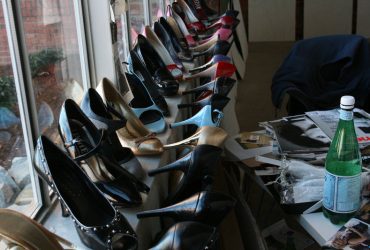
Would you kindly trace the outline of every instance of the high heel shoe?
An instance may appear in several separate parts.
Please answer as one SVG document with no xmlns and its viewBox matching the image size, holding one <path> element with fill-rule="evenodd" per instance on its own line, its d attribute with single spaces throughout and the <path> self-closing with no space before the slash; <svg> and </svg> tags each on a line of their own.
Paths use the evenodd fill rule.
<svg viewBox="0 0 370 250">
<path fill-rule="evenodd" d="M 202 44 L 208 42 L 215 42 L 218 40 L 228 40 L 233 34 L 233 30 L 228 28 L 224 28 L 222 27 L 215 32 L 215 33 L 208 37 L 198 41 L 198 44 Z"/>
<path fill-rule="evenodd" d="M 161 217 L 165 216 L 173 218 L 176 222 L 185 221 L 195 221 L 204 223 L 210 225 L 214 226 L 218 226 L 224 218 L 230 211 L 233 207 L 236 201 L 231 197 L 227 195 L 222 193 L 206 191 L 202 191 L 176 204 L 167 207 L 151 210 L 141 212 L 136 215 L 138 219 L 159 216 Z"/>
<path fill-rule="evenodd" d="M 129 62 L 129 67 L 128 65 L 129 72 L 134 74 L 138 76 L 141 81 L 143 82 L 151 97 L 154 102 L 161 110 L 164 116 L 168 116 L 170 115 L 167 103 L 165 99 L 161 93 L 166 92 L 166 85 L 159 81 L 155 82 L 137 53 L 134 51 L 130 51 Z"/>
<path fill-rule="evenodd" d="M 113 86 L 111 82 L 104 77 L 96 89 L 103 101 L 107 106 L 109 111 L 113 118 L 113 120 L 107 119 L 99 119 L 96 123 L 97 128 L 104 127 L 112 128 L 117 130 L 117 134 L 122 146 L 125 146 L 131 148 L 135 155 L 155 155 L 163 152 L 163 146 L 160 140 L 152 133 L 146 129 L 142 123 L 133 112 L 129 106 L 125 103 L 124 99 L 118 91 Z M 118 122 L 122 122 L 126 125 L 118 128 L 114 125 Z"/>
<path fill-rule="evenodd" d="M 139 34 L 137 40 L 137 42 L 133 50 L 141 61 L 148 71 L 153 80 L 159 87 L 159 91 L 163 96 L 169 96 L 176 95 L 178 91 L 179 85 L 167 68 L 165 64 L 152 46 L 148 41 L 143 35 Z"/>
<path fill-rule="evenodd" d="M 226 97 L 231 90 L 236 82 L 237 81 L 233 79 L 228 77 L 220 77 L 210 82 L 195 88 L 185 91 L 182 92 L 182 95 L 193 94 L 199 94 L 205 91 L 211 91 L 215 94 L 218 94 Z"/>
<path fill-rule="evenodd" d="M 18 249 L 20 250 L 25 249 L 32 250 L 43 249 L 47 249 L 62 250 L 63 248 L 61 244 L 65 245 L 69 249 L 77 249 L 73 244 L 59 236 L 49 231 L 44 227 L 40 224 L 28 217 L 19 212 L 13 210 L 0 208 L 0 240 L 5 239 L 8 243 L 6 249 Z"/>
<path fill-rule="evenodd" d="M 223 147 L 223 145 L 228 135 L 224 129 L 217 127 L 205 126 L 200 128 L 194 133 L 194 134 L 187 138 L 178 142 L 177 142 L 170 144 L 164 145 L 164 149 L 169 149 L 179 147 L 190 147 L 192 148 L 198 145 L 212 145 L 218 147 Z"/>
<path fill-rule="evenodd" d="M 178 108 L 180 109 L 187 108 L 197 108 L 196 112 L 200 110 L 199 109 L 209 105 L 215 110 L 217 110 L 222 111 L 225 106 L 227 105 L 230 100 L 230 98 L 217 94 L 212 94 L 208 96 L 207 97 L 195 102 L 186 104 L 178 104 Z"/>
<path fill-rule="evenodd" d="M 189 30 L 193 30 L 196 32 L 202 32 L 206 31 L 206 26 L 201 22 L 198 19 L 192 12 L 186 2 L 182 0 L 177 0 L 177 2 L 174 2 L 172 5 L 173 10 L 181 17 Z"/>
<path fill-rule="evenodd" d="M 213 109 L 211 105 L 206 105 L 198 112 L 195 115 L 188 119 L 184 120 L 180 122 L 172 123 L 169 125 L 171 129 L 181 126 L 188 125 L 192 124 L 198 126 L 196 127 L 211 126 L 218 127 L 220 124 L 223 117 L 224 116 L 222 112 L 216 109 Z"/>
<path fill-rule="evenodd" d="M 163 236 L 156 245 L 149 249 L 150 250 L 201 250 L 216 250 L 217 240 L 218 242 L 219 234 L 216 228 L 196 222 L 181 222 L 172 226 Z"/>
<path fill-rule="evenodd" d="M 197 71 L 201 71 L 205 70 L 211 66 L 219 62 L 224 62 L 231 63 L 231 58 L 229 56 L 221 55 L 214 55 L 208 62 L 200 66 L 195 68 L 189 69 L 189 73 L 193 73 Z"/>
<path fill-rule="evenodd" d="M 163 62 L 166 66 L 168 70 L 176 80 L 181 80 L 182 78 L 182 69 L 178 67 L 178 66 L 174 61 L 169 53 L 168 49 L 164 46 L 156 34 L 149 26 L 145 26 L 145 33 L 147 40 L 153 47 L 161 58 Z"/>
<path fill-rule="evenodd" d="M 155 22 L 154 24 L 154 28 L 153 28 L 155 33 L 162 43 L 163 45 L 166 49 L 175 63 L 180 69 L 184 69 L 184 67 L 182 62 L 178 56 L 172 40 L 170 36 L 168 30 L 167 32 L 163 25 L 158 22 Z"/>
<path fill-rule="evenodd" d="M 236 69 L 236 68 L 233 63 L 222 62 L 222 61 L 215 64 L 203 71 L 194 74 L 190 74 L 184 77 L 185 80 L 189 80 L 201 77 L 210 77 L 212 81 L 213 80 L 217 78 L 222 76 L 226 77 L 230 77 L 235 73 Z"/>
<path fill-rule="evenodd" d="M 126 170 L 118 165 L 114 158 L 112 158 L 112 152 L 116 149 L 106 139 L 104 135 L 104 131 L 101 133 L 73 100 L 67 99 L 64 103 L 60 112 L 59 125 L 59 132 L 67 152 L 75 161 L 79 163 L 81 167 L 89 177 L 99 188 L 103 192 L 118 205 L 129 206 L 133 206 L 141 204 L 142 200 L 139 192 L 149 193 L 149 188 Z"/>
<path fill-rule="evenodd" d="M 120 214 L 116 208 L 111 204 L 88 178 L 76 163 L 46 137 L 42 136 L 38 139 L 34 160 L 34 167 L 37 173 L 51 188 L 57 196 L 62 206 L 63 215 L 72 217 L 78 234 L 82 242 L 87 246 L 93 249 L 116 249 L 120 247 L 126 249 L 134 250 L 138 248 L 137 236 L 124 216 Z"/>
<path fill-rule="evenodd" d="M 154 133 L 162 133 L 166 128 L 166 123 L 160 109 L 154 103 L 142 82 L 140 80 L 136 75 L 125 73 L 126 77 L 130 86 L 134 98 L 130 101 L 129 105 L 131 106 L 132 110 L 135 114 L 143 123 L 148 130 Z"/>
<path fill-rule="evenodd" d="M 111 121 L 115 125 L 108 128 L 105 126 L 99 128 L 107 128 L 107 140 L 111 146 L 110 149 L 110 155 L 114 157 L 118 164 L 124 168 L 139 179 L 143 179 L 146 175 L 146 174 L 140 163 L 135 156 L 130 148 L 126 147 L 122 147 L 117 135 L 116 130 L 126 125 L 119 121 L 115 122 Z M 107 121 L 113 120 L 112 116 L 109 113 L 99 94 L 97 93 L 95 89 L 90 88 L 84 96 L 80 105 L 81 109 L 84 113 L 94 124 L 99 122 L 100 120 Z"/>
<path fill-rule="evenodd" d="M 170 193 L 166 201 L 166 204 L 172 204 L 181 201 L 197 192 L 200 192 L 207 185 L 211 184 L 213 179 L 214 174 L 218 166 L 217 162 L 219 161 L 222 152 L 221 148 L 211 145 L 198 145 L 188 154 L 172 163 L 162 167 L 147 172 L 149 176 L 154 176 L 158 174 L 177 170 L 183 172 L 184 174 L 177 186 L 174 192 Z"/>
<path fill-rule="evenodd" d="M 186 26 L 186 25 L 180 16 L 174 11 L 170 5 L 168 5 L 167 8 L 167 16 L 171 16 L 176 23 L 179 29 L 187 44 L 187 46 L 192 47 L 196 46 L 197 44 L 197 43 L 192 34 L 191 35 Z M 168 18 L 167 19 L 171 26 L 172 20 Z"/>
<path fill-rule="evenodd" d="M 163 27 L 166 31 L 171 39 L 174 48 L 179 55 L 186 55 L 186 57 L 192 59 L 190 55 L 188 55 L 189 49 L 190 48 L 186 45 L 188 44 L 182 40 L 182 34 L 177 25 L 172 17 L 168 17 L 167 20 L 163 17 L 159 18 L 159 22 Z M 169 25 L 171 21 L 172 25 Z"/>
</svg>

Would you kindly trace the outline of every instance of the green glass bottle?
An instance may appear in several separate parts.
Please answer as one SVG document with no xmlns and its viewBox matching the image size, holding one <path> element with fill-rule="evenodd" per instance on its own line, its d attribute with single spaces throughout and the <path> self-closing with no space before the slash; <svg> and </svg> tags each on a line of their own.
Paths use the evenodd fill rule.
<svg viewBox="0 0 370 250">
<path fill-rule="evenodd" d="M 294 232 L 290 231 L 287 232 L 286 244 L 284 250 L 296 250 L 296 248 L 294 240 Z"/>
<path fill-rule="evenodd" d="M 361 158 L 353 121 L 353 110 L 355 101 L 352 96 L 344 96 L 341 98 L 340 111 L 340 117 L 337 129 L 334 137 L 331 143 L 326 159 L 325 167 L 326 169 L 324 186 L 323 205 L 323 214 L 334 224 L 343 224 L 351 218 L 360 206 L 361 172 Z"/>
</svg>

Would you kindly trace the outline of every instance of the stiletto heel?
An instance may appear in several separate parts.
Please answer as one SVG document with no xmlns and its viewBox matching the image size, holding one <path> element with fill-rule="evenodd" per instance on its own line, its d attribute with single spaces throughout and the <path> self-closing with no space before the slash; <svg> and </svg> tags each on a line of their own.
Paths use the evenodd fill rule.
<svg viewBox="0 0 370 250">
<path fill-rule="evenodd" d="M 167 166 L 155 170 L 150 171 L 148 175 L 153 176 L 165 172 L 169 172 L 177 170 L 182 171 L 184 175 L 177 186 L 175 191 L 170 193 L 166 203 L 171 204 L 181 201 L 197 192 L 201 192 L 204 185 L 204 179 L 211 180 L 211 181 L 218 166 L 217 162 L 218 162 L 222 152 L 222 149 L 218 147 L 210 145 L 200 145 L 196 147 L 189 153 L 175 162 Z"/>
<path fill-rule="evenodd" d="M 215 64 L 219 62 L 224 62 L 231 63 L 231 58 L 227 56 L 223 55 L 214 55 L 209 61 L 201 66 L 191 69 L 189 69 L 189 73 L 193 73 L 197 71 L 201 71 L 206 69 Z"/>
<path fill-rule="evenodd" d="M 181 141 L 175 143 L 164 145 L 164 149 L 169 149 L 177 147 L 194 147 L 198 145 L 211 145 L 219 147 L 222 147 L 228 135 L 224 129 L 217 127 L 205 126 L 200 128 L 193 134 L 193 135 Z"/>
<path fill-rule="evenodd" d="M 148 250 L 190 250 L 188 249 L 197 250 L 216 250 L 216 247 L 219 236 L 216 227 L 212 227 L 201 223 L 195 222 L 181 222 L 172 226 L 163 236 L 156 245 Z"/>
<path fill-rule="evenodd" d="M 35 152 L 34 163 L 34 167 L 41 178 L 47 183 L 57 196 L 59 201 L 63 204 L 64 210 L 68 212 L 71 216 L 78 234 L 82 242 L 91 249 L 108 249 L 112 250 L 115 246 L 125 246 L 125 249 L 137 249 L 138 245 L 136 234 L 124 216 L 119 213 L 118 209 L 114 207 L 88 178 L 78 165 L 53 143 L 47 138 L 42 136 L 38 139 Z M 50 250 L 56 248 L 46 248 Z"/>
<path fill-rule="evenodd" d="M 63 203 L 64 202 L 60 202 L 61 207 L 62 217 L 69 217 L 70 215 L 68 211 L 68 210 Z"/>
<path fill-rule="evenodd" d="M 213 110 L 211 105 L 206 105 L 198 112 L 192 117 L 183 121 L 175 123 L 170 123 L 170 128 L 175 128 L 181 126 L 193 124 L 197 126 L 198 127 L 209 126 L 213 126 L 218 127 L 223 117 L 224 116 L 222 112 L 216 109 Z"/>
<path fill-rule="evenodd" d="M 233 63 L 221 62 L 217 62 L 219 63 L 213 65 L 204 71 L 189 75 L 185 77 L 184 76 L 185 80 L 188 80 L 201 77 L 210 77 L 212 81 L 213 80 L 217 78 L 222 76 L 226 77 L 230 77 L 235 73 L 236 69 L 236 68 Z"/>
<path fill-rule="evenodd" d="M 202 191 L 176 204 L 167 207 L 151 210 L 141 212 L 136 215 L 138 219 L 158 216 L 163 217 L 165 216 L 173 218 L 176 222 L 185 221 L 196 221 L 208 224 L 208 225 L 217 226 L 224 218 L 228 214 L 235 204 L 235 200 L 231 197 L 227 195 L 222 193 L 206 191 Z"/>
<path fill-rule="evenodd" d="M 188 104 L 179 104 L 178 107 L 179 109 L 186 108 L 191 108 L 189 107 L 196 108 L 201 108 L 207 105 L 211 105 L 212 108 L 216 110 L 222 111 L 223 109 L 227 104 L 230 100 L 230 98 L 216 94 L 212 94 L 207 97 L 195 102 Z"/>
<path fill-rule="evenodd" d="M 236 81 L 234 79 L 226 77 L 220 77 L 210 82 L 195 88 L 182 92 L 182 95 L 193 94 L 198 94 L 205 91 L 211 91 L 215 94 L 218 94 L 226 97 L 233 87 Z"/>
</svg>

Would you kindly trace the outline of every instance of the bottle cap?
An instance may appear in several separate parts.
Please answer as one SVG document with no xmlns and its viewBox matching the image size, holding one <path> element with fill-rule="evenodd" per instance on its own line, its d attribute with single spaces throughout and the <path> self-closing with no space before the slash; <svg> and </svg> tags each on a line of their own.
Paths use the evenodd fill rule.
<svg viewBox="0 0 370 250">
<path fill-rule="evenodd" d="M 352 96 L 342 96 L 340 102 L 340 108 L 345 109 L 353 109 L 354 107 L 355 102 L 355 98 Z"/>
</svg>

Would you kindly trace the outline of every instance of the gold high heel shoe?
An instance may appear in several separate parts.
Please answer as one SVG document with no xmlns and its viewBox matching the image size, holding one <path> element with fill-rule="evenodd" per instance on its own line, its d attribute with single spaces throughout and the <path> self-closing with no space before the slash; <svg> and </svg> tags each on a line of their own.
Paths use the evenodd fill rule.
<svg viewBox="0 0 370 250">
<path fill-rule="evenodd" d="M 121 128 L 116 131 L 122 146 L 131 148 L 131 149 L 135 155 L 152 155 L 159 154 L 163 152 L 163 146 L 161 142 L 155 135 L 145 128 L 143 124 L 133 112 L 129 106 L 127 105 L 122 96 L 114 87 L 112 82 L 106 78 L 103 78 L 100 82 L 96 90 L 102 98 L 104 103 L 107 105 L 108 109 L 115 120 L 126 120 L 126 126 Z"/>
<path fill-rule="evenodd" d="M 71 243 L 55 234 L 54 234 L 35 221 L 24 215 L 18 212 L 8 209 L 0 209 L 0 241 L 2 240 L 7 245 L 7 249 L 13 249 L 42 250 L 46 250 L 50 249 L 57 250 L 62 250 L 63 248 L 61 244 L 65 245 L 69 249 L 76 249 L 76 247 Z"/>
<path fill-rule="evenodd" d="M 194 147 L 198 145 L 211 145 L 219 147 L 222 147 L 228 135 L 224 129 L 217 127 L 205 126 L 200 128 L 193 134 L 193 135 L 181 141 L 175 143 L 164 145 L 164 149 L 169 149 L 175 147 Z"/>
</svg>

